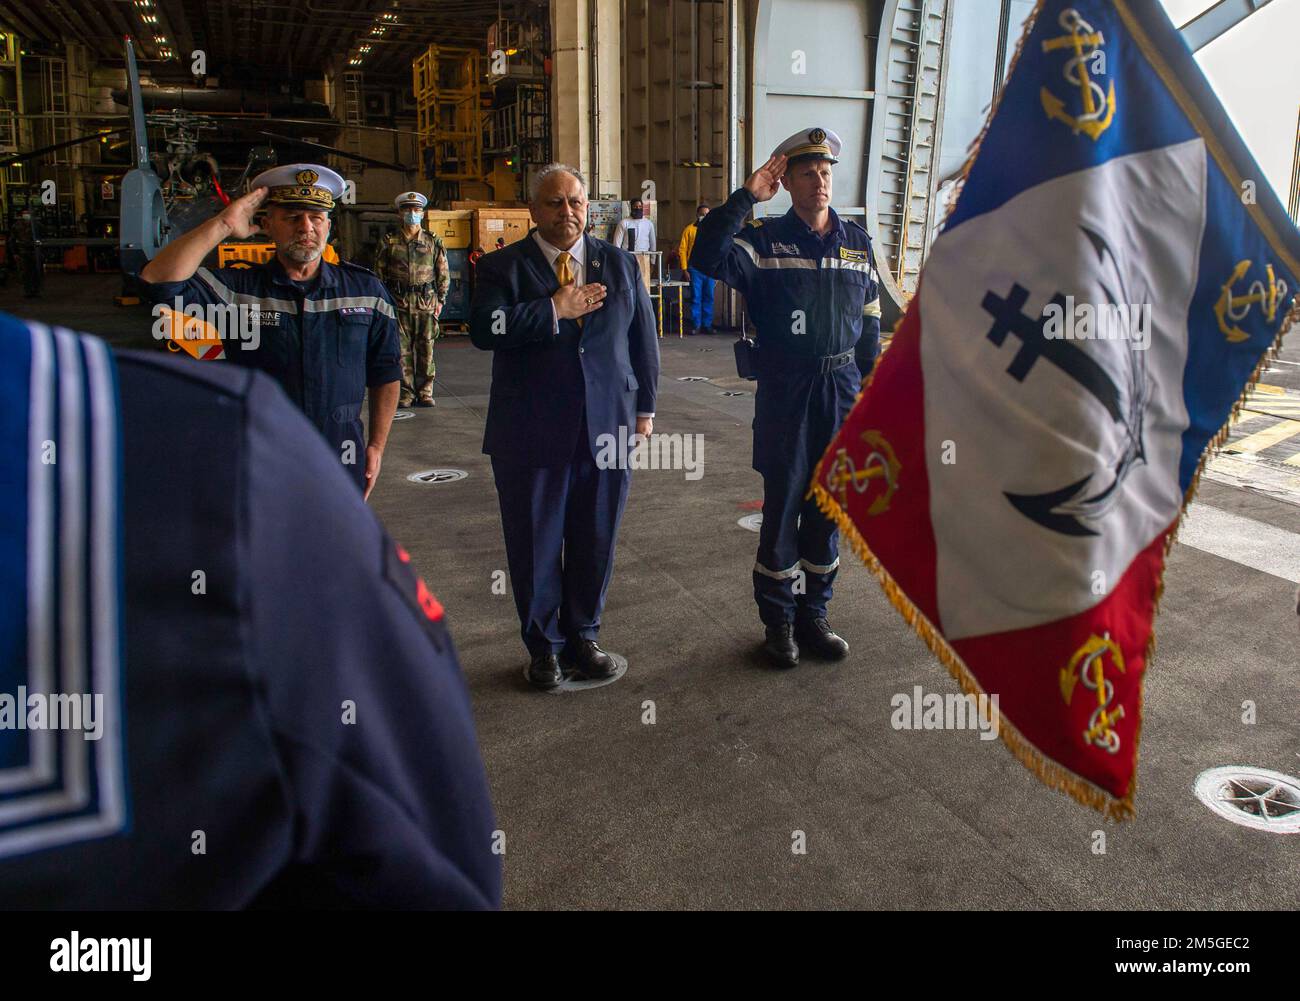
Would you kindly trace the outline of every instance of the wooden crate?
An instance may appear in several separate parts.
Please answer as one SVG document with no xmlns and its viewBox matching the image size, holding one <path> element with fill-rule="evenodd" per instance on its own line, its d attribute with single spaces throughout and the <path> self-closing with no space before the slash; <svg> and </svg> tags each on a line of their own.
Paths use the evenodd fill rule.
<svg viewBox="0 0 1300 1001">
<path fill-rule="evenodd" d="M 440 237 L 446 249 L 468 249 L 470 245 L 471 233 L 473 225 L 473 210 L 428 210 L 425 215 L 427 230 Z"/>
<path fill-rule="evenodd" d="M 654 271 L 652 255 L 645 253 L 639 253 L 634 255 L 644 284 L 648 293 L 651 289 L 652 276 Z"/>
<path fill-rule="evenodd" d="M 488 208 L 473 209 L 472 247 L 481 247 L 487 252 L 495 250 L 497 238 L 504 238 L 506 246 L 524 237 L 532 226 L 531 218 L 528 209 Z"/>
<path fill-rule="evenodd" d="M 466 199 L 464 200 L 453 200 L 450 204 L 450 208 L 454 210 L 470 210 L 482 208 L 527 208 L 526 204 L 516 201 L 495 201 Z"/>
</svg>

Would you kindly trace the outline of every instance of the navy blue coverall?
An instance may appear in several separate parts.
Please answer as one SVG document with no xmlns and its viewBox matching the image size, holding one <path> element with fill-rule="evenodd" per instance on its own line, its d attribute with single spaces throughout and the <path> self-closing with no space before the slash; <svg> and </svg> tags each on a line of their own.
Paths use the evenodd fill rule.
<svg viewBox="0 0 1300 1001">
<path fill-rule="evenodd" d="M 337 458 L 361 488 L 365 487 L 365 445 L 360 414 L 366 389 L 401 380 L 399 332 L 394 307 L 382 283 L 372 271 L 346 261 L 334 266 L 322 259 L 316 281 L 305 283 L 292 281 L 277 258 L 251 268 L 199 268 L 191 279 L 179 282 L 139 282 L 144 295 L 153 303 L 174 307 L 178 298 L 186 305 L 257 305 L 261 311 L 259 339 L 226 344 L 226 360 L 259 370 L 273 377 L 325 438 Z"/>
<path fill-rule="evenodd" d="M 763 520 L 752 583 L 761 618 L 767 626 L 825 617 L 839 560 L 836 528 L 805 495 L 814 467 L 852 406 L 864 374 L 869 373 L 879 350 L 879 283 L 870 238 L 862 227 L 830 210 L 831 228 L 825 237 L 815 234 L 792 209 L 783 216 L 744 223 L 757 199 L 743 186 L 700 222 L 689 265 L 742 292 L 757 333 L 753 466 L 764 478 Z M 805 594 L 796 593 L 795 581 L 803 575 Z"/>
</svg>

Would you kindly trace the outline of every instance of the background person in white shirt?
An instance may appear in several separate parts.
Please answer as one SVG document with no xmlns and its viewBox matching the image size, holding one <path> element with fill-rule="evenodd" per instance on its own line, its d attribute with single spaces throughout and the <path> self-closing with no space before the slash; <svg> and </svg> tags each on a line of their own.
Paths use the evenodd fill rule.
<svg viewBox="0 0 1300 1001">
<path fill-rule="evenodd" d="M 616 247 L 634 252 L 654 251 L 658 248 L 655 228 L 653 221 L 644 217 L 644 205 L 640 199 L 633 199 L 630 203 L 630 217 L 623 219 L 617 224 L 612 242 Z"/>
</svg>

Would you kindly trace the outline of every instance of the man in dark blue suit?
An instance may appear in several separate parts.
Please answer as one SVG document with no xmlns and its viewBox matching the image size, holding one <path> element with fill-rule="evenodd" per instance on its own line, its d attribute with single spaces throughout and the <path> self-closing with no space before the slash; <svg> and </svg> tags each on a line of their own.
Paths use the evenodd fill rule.
<svg viewBox="0 0 1300 1001">
<path fill-rule="evenodd" d="M 483 257 L 478 264 L 469 331 L 475 346 L 495 353 L 483 452 L 491 457 L 501 510 L 508 561 L 523 638 L 530 655 L 529 680 L 540 688 L 553 688 L 562 682 L 561 656 L 575 676 L 591 679 L 613 676 L 615 663 L 597 644 L 603 606 L 612 571 L 615 542 L 631 479 L 625 443 L 652 431 L 660 359 L 654 316 L 633 255 L 585 234 L 587 203 L 586 183 L 575 169 L 553 163 L 535 175 L 530 210 L 536 228 L 520 241 Z"/>
</svg>

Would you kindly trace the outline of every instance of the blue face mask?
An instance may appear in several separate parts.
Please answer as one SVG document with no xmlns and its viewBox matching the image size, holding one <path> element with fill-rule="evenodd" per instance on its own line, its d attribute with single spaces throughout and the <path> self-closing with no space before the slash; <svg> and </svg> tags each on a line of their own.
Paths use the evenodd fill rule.
<svg viewBox="0 0 1300 1001">
<path fill-rule="evenodd" d="M 420 225 L 422 213 L 416 210 L 403 211 L 403 220 L 408 225 Z"/>
</svg>

